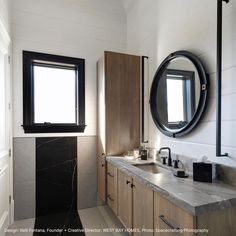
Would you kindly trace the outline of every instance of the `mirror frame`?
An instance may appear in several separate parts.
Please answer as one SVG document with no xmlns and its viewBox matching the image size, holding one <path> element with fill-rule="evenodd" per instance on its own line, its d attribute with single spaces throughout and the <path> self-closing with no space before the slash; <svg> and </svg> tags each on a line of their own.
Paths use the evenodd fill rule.
<svg viewBox="0 0 236 236">
<path fill-rule="evenodd" d="M 189 133 L 195 128 L 203 113 L 206 107 L 207 100 L 208 98 L 209 80 L 208 76 L 202 63 L 197 56 L 188 51 L 181 50 L 172 53 L 167 57 L 164 60 L 160 65 L 155 73 L 151 88 L 150 95 L 150 108 L 153 120 L 158 129 L 164 134 L 171 137 L 180 137 L 184 136 Z M 186 126 L 179 130 L 174 130 L 172 131 L 163 125 L 158 115 L 157 108 L 156 100 L 157 94 L 157 89 L 160 81 L 164 72 L 171 61 L 180 57 L 189 59 L 193 63 L 197 70 L 199 75 L 200 85 L 201 90 L 200 92 L 200 96 L 197 108 L 194 115 L 191 120 Z"/>
</svg>

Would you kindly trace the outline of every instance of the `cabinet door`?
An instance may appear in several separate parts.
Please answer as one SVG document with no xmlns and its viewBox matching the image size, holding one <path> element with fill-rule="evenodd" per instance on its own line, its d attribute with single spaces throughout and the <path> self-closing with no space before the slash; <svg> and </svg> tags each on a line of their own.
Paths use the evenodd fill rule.
<svg viewBox="0 0 236 236">
<path fill-rule="evenodd" d="M 160 196 L 158 193 L 154 193 L 154 228 L 156 231 L 162 229 L 167 229 L 175 231 L 175 230 L 182 229 L 194 229 L 195 227 L 195 218 L 190 214 L 186 212 L 172 203 L 168 200 Z M 168 236 L 181 235 L 188 236 L 192 236 L 195 234 L 191 233 L 185 232 L 183 234 L 170 232 L 171 233 L 165 233 L 155 232 L 155 236 L 163 235 Z"/>
<path fill-rule="evenodd" d="M 106 155 L 115 155 L 122 154 L 128 150 L 131 150 L 139 146 L 140 140 L 140 64 L 140 57 L 125 54 L 110 52 L 105 52 L 105 95 L 106 93 L 105 102 L 106 114 L 105 118 L 106 122 Z"/>
<path fill-rule="evenodd" d="M 132 182 L 132 178 L 124 173 L 120 171 L 118 171 L 118 216 L 121 221 L 126 228 L 132 228 L 132 190 L 131 186 Z"/>
<path fill-rule="evenodd" d="M 116 215 L 117 215 L 117 168 L 112 165 L 109 162 L 107 165 L 107 203 Z"/>
<path fill-rule="evenodd" d="M 154 195 L 153 190 L 144 186 L 134 179 L 133 180 L 133 228 L 135 229 L 139 229 L 140 232 L 134 232 L 134 236 L 141 236 L 139 235 L 146 236 L 150 236 L 154 234 L 153 231 L 154 224 L 153 217 L 153 213 Z"/>
<path fill-rule="evenodd" d="M 99 157 L 98 156 L 97 163 L 97 184 L 98 194 L 101 199 L 101 200 L 105 202 L 106 198 L 106 163 L 105 158 Z"/>
</svg>

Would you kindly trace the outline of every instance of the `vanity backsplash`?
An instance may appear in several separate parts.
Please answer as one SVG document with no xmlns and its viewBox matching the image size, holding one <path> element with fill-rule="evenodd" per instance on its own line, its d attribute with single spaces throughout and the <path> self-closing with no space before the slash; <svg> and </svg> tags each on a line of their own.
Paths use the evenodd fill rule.
<svg viewBox="0 0 236 236">
<path fill-rule="evenodd" d="M 233 185 L 236 186 L 236 168 L 231 167 L 220 164 L 216 164 L 216 176 L 217 180 L 219 180 L 227 184 Z M 181 169 L 183 164 L 185 170 L 191 177 L 193 173 L 193 162 L 197 162 L 198 160 L 199 159 L 195 158 L 178 154 L 172 153 L 172 158 L 174 161 L 177 157 L 180 161 L 180 163 L 179 165 Z M 149 158 L 154 159 L 161 161 L 158 152 L 158 150 L 154 148 L 148 148 L 149 152 Z M 161 156 L 165 155 L 164 152 Z"/>
<path fill-rule="evenodd" d="M 217 164 L 216 167 L 217 179 L 218 179 L 228 184 L 236 186 L 236 168 L 231 167 Z"/>
</svg>

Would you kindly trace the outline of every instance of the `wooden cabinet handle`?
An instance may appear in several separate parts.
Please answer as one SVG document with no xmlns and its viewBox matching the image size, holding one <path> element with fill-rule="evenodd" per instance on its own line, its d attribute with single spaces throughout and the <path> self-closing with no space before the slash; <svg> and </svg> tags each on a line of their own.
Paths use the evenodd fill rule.
<svg viewBox="0 0 236 236">
<path fill-rule="evenodd" d="M 103 167 L 106 165 L 102 164 L 102 168 Z"/>
<path fill-rule="evenodd" d="M 109 200 L 114 202 L 115 200 L 111 198 L 110 194 L 108 194 L 107 197 Z"/>
<path fill-rule="evenodd" d="M 127 180 L 126 182 L 127 186 L 130 182 L 131 184 L 131 182 Z"/>
<path fill-rule="evenodd" d="M 179 229 L 181 228 L 177 227 L 174 226 L 169 222 L 168 221 L 165 217 L 164 215 L 160 215 L 159 217 L 169 228 L 178 230 Z"/>
<path fill-rule="evenodd" d="M 107 173 L 108 175 L 109 176 L 113 178 L 115 176 L 113 175 L 109 172 Z"/>
</svg>

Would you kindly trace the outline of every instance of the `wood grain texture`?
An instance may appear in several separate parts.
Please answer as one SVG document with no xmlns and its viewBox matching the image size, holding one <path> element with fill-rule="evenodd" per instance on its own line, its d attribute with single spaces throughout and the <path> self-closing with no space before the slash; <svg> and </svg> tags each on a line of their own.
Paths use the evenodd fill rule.
<svg viewBox="0 0 236 236">
<path fill-rule="evenodd" d="M 207 229 L 210 231 L 209 232 L 205 234 L 201 234 L 199 235 L 216 236 L 231 236 L 236 235 L 236 223 L 235 225 L 236 219 L 236 207 L 235 207 L 219 211 L 211 212 L 207 214 L 201 215 L 197 217 L 197 228 L 200 229 Z"/>
<path fill-rule="evenodd" d="M 97 122 L 98 126 L 97 131 L 98 135 L 97 142 L 98 158 L 104 155 L 117 155 L 122 154 L 136 147 L 139 147 L 140 141 L 140 57 L 136 56 L 110 52 L 105 52 L 103 56 L 98 60 L 97 65 Z M 106 199 L 106 185 L 104 188 L 104 180 L 106 177 L 105 168 L 103 168 L 101 163 L 98 159 L 98 194 L 102 199 Z"/>
<path fill-rule="evenodd" d="M 115 214 L 117 215 L 117 202 L 118 204 L 117 195 L 117 168 L 112 165 L 109 163 L 107 163 L 107 202 L 110 207 Z"/>
<path fill-rule="evenodd" d="M 191 215 L 175 205 L 168 200 L 160 196 L 159 194 L 155 192 L 154 195 L 154 228 L 155 230 L 166 229 L 172 229 L 164 223 L 160 218 L 159 215 L 164 215 L 165 219 L 172 225 L 176 228 L 185 229 L 194 229 L 195 227 L 195 218 Z M 170 236 L 177 235 L 191 236 L 195 235 L 193 233 L 185 232 L 183 234 L 170 232 L 168 233 L 163 233 L 155 232 L 155 236 L 163 235 L 167 236 L 172 235 Z"/>
<path fill-rule="evenodd" d="M 140 142 L 140 57 L 124 54 L 109 52 L 105 52 L 105 102 L 106 110 L 105 115 L 106 123 L 105 127 L 106 139 L 106 155 L 117 155 L 122 154 L 139 146 Z"/>
<path fill-rule="evenodd" d="M 123 224 L 126 228 L 132 228 L 132 187 L 131 189 L 132 178 L 124 173 L 120 171 L 118 171 L 118 217 Z"/>
<path fill-rule="evenodd" d="M 133 180 L 133 185 L 134 183 L 133 192 L 133 228 L 138 230 L 139 228 L 140 232 L 134 232 L 133 236 L 149 236 L 154 235 L 152 231 L 146 231 L 149 230 L 153 230 L 154 226 L 154 220 L 153 216 L 154 212 L 153 208 L 154 200 L 154 194 L 153 190 L 144 186 L 134 179 Z"/>
<path fill-rule="evenodd" d="M 98 157 L 97 160 L 97 189 L 98 195 L 104 203 L 106 200 L 106 165 L 105 156 L 103 157 Z"/>
</svg>

